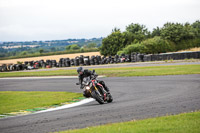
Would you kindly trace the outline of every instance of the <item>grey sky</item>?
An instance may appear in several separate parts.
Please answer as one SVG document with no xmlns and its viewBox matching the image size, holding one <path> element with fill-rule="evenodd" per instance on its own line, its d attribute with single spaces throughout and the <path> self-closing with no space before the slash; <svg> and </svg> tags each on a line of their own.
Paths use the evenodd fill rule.
<svg viewBox="0 0 200 133">
<path fill-rule="evenodd" d="M 187 22 L 192 23 L 200 19 L 200 0 L 0 0 L 0 41 L 29 41 L 38 40 L 36 41 L 45 40 L 56 40 L 72 38 L 82 38 L 105 37 L 111 33 L 112 29 L 116 27 L 121 29 L 123 32 L 127 26 L 132 23 L 137 23 L 145 25 L 150 30 L 157 27 L 157 26 L 162 27 L 164 23 L 169 22 L 176 22 L 183 23 Z"/>
</svg>

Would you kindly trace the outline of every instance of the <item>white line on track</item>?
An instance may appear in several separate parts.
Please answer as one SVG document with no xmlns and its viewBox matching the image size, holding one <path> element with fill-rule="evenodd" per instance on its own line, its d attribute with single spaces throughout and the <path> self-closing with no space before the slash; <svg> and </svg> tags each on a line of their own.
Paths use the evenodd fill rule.
<svg viewBox="0 0 200 133">
<path fill-rule="evenodd" d="M 59 110 L 64 109 L 70 108 L 82 105 L 93 101 L 95 100 L 93 98 L 89 98 L 87 99 L 81 100 L 80 102 L 76 102 L 76 103 L 69 104 L 54 108 L 51 108 L 49 109 L 36 112 L 34 114 L 47 112 Z"/>
<path fill-rule="evenodd" d="M 10 117 L 15 117 L 27 115 L 30 115 L 42 113 L 54 111 L 64 109 L 66 109 L 78 106 L 89 103 L 95 100 L 92 98 L 88 98 L 86 99 L 85 99 L 75 103 L 65 105 L 54 108 L 47 109 L 45 110 L 39 111 L 32 113 L 15 115 L 14 116 L 0 115 L 1 116 L 5 116 L 4 118 L 0 118 L 2 119 Z"/>
</svg>

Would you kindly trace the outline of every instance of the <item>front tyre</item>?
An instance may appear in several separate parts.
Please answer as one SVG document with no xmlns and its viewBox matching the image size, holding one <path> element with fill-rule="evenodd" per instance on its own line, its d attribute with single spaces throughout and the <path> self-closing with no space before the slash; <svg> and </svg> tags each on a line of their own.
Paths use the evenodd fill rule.
<svg viewBox="0 0 200 133">
<path fill-rule="evenodd" d="M 94 99 L 96 99 L 96 101 L 100 104 L 104 104 L 104 100 L 103 99 L 96 91 L 96 90 L 91 93 L 91 94 Z"/>
</svg>

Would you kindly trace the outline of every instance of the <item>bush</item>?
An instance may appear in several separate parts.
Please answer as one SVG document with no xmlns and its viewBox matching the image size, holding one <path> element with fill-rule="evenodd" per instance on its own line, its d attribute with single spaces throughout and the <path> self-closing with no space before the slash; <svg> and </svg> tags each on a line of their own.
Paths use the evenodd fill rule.
<svg viewBox="0 0 200 133">
<path fill-rule="evenodd" d="M 126 54 L 131 54 L 133 52 L 143 53 L 144 49 L 144 46 L 139 43 L 135 44 L 133 44 L 129 45 L 123 49 L 123 50 L 118 52 L 117 54 L 120 55 L 123 53 Z"/>
<path fill-rule="evenodd" d="M 145 47 L 143 52 L 146 53 L 153 53 L 151 54 L 158 53 L 163 53 L 175 51 L 175 44 L 173 42 L 166 40 L 165 40 L 158 36 L 153 37 L 155 38 L 148 39 L 142 42 L 141 45 L 143 45 Z"/>
<path fill-rule="evenodd" d="M 150 54 L 159 53 L 163 53 L 175 51 L 175 46 L 173 42 L 166 40 L 165 40 L 160 37 L 156 36 L 156 37 L 149 39 L 146 40 L 140 43 L 134 44 L 129 45 L 123 49 L 124 50 L 118 52 L 119 56 L 122 53 L 127 54 L 131 54 L 133 52 L 145 53 Z"/>
<path fill-rule="evenodd" d="M 176 51 L 183 50 L 196 47 L 200 47 L 200 39 L 198 38 L 195 39 L 185 40 L 180 41 L 182 42 L 177 43 L 175 49 L 176 47 Z"/>
<path fill-rule="evenodd" d="M 118 50 L 117 55 L 120 55 L 125 54 L 123 50 L 119 51 Z"/>
</svg>

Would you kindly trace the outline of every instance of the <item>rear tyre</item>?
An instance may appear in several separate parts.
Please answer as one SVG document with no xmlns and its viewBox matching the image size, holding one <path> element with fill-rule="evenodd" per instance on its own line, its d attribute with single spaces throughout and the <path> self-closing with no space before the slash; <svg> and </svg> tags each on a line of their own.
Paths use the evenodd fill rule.
<svg viewBox="0 0 200 133">
<path fill-rule="evenodd" d="M 91 93 L 91 94 L 94 99 L 96 99 L 96 101 L 100 104 L 104 104 L 104 100 L 103 99 L 96 91 L 96 90 Z"/>
<path fill-rule="evenodd" d="M 106 102 L 111 103 L 113 100 L 113 98 L 111 94 L 108 94 L 109 100 Z"/>
</svg>

